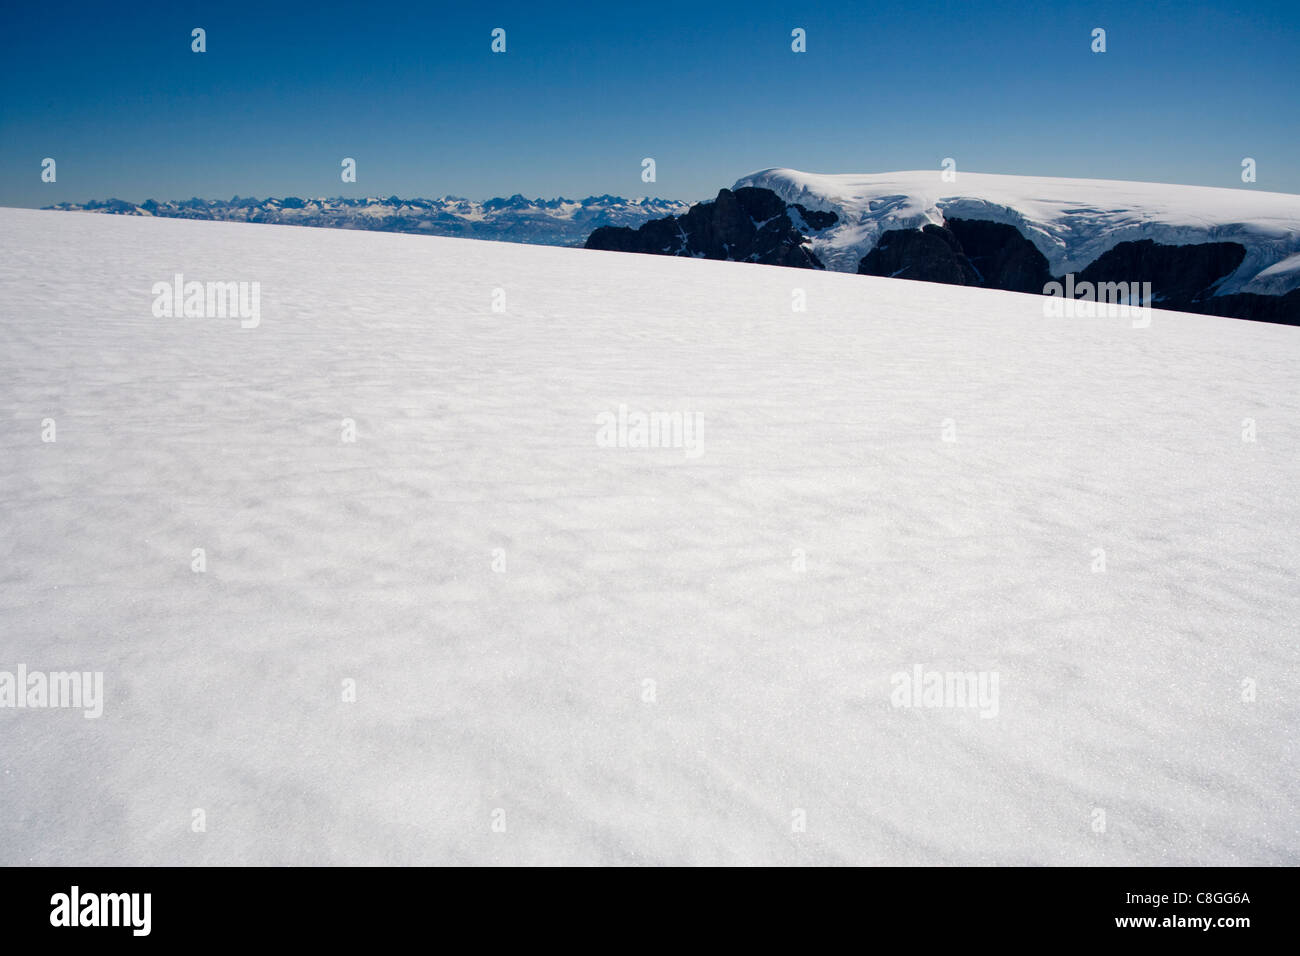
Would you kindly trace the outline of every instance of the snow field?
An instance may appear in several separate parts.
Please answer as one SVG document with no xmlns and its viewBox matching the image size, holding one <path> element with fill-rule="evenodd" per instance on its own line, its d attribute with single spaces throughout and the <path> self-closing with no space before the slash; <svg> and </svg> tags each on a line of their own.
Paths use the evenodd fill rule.
<svg viewBox="0 0 1300 956">
<path fill-rule="evenodd" d="M 296 227 L 0 210 L 0 322 L 0 668 L 103 670 L 107 700 L 100 720 L 69 711 L 0 709 L 0 864 L 569 863 L 1296 864 L 1297 566 L 1300 335 L 1290 327 L 1157 311 L 1147 330 L 1120 320 L 1046 320 L 1037 296 L 739 264 Z M 180 271 L 187 279 L 260 282 L 262 321 L 154 318 L 150 287 Z M 915 667 L 999 674 L 999 712 L 891 706 L 891 676 Z M 701 416 L 704 453 L 597 445 L 597 416 L 620 407 Z M 57 421 L 57 442 L 40 441 L 43 419 Z M 791 312 L 793 289 L 806 290 L 807 312 Z M 207 572 L 192 572 L 192 549 L 205 549 Z"/>
</svg>

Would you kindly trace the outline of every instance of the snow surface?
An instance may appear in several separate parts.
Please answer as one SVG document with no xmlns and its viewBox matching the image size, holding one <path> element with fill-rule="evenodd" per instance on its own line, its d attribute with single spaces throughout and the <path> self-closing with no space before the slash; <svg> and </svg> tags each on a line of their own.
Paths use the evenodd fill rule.
<svg viewBox="0 0 1300 956">
<path fill-rule="evenodd" d="M 72 711 L 0 709 L 0 863 L 794 863 L 1297 864 L 1299 498 L 1296 494 L 1300 331 L 1290 327 L 1159 311 L 1145 330 L 1124 319 L 1045 320 L 1038 296 L 742 264 L 329 229 L 0 210 L 0 448 L 0 668 L 103 670 L 107 703 L 97 721 Z M 262 321 L 153 318 L 150 287 L 180 271 L 189 279 L 261 282 Z M 1000 711 L 893 708 L 891 675 L 915 667 L 998 672 Z M 597 416 L 620 406 L 701 414 L 705 453 L 597 446 Z M 792 286 L 807 291 L 808 312 L 791 313 Z M 40 442 L 43 418 L 57 420 L 57 442 Z M 356 420 L 356 444 L 340 441 L 341 419 Z M 196 547 L 206 548 L 207 573 L 190 571 Z M 496 287 L 506 289 L 506 313 L 489 308 Z M 344 679 L 357 681 L 356 703 L 341 700 Z"/>
<path fill-rule="evenodd" d="M 947 218 L 973 218 L 1013 224 L 1047 257 L 1053 276 L 1078 271 L 1120 242 L 1147 239 L 1163 244 L 1238 242 L 1248 251 L 1240 267 L 1216 289 L 1217 294 L 1252 292 L 1275 295 L 1300 287 L 1300 269 L 1289 268 L 1284 275 L 1265 271 L 1300 250 L 1300 195 L 1213 187 L 956 172 L 956 182 L 943 182 L 940 169 L 873 174 L 824 175 L 774 167 L 742 177 L 733 187 L 753 186 L 771 189 L 786 200 L 813 209 L 837 212 L 842 222 L 813 238 L 812 247 L 829 270 L 855 273 L 859 262 L 885 231 L 941 223 Z"/>
</svg>

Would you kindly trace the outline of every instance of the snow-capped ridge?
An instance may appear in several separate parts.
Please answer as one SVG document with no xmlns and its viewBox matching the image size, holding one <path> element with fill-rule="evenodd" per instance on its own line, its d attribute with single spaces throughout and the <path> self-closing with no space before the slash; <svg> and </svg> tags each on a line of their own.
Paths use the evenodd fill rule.
<svg viewBox="0 0 1300 956">
<path fill-rule="evenodd" d="M 1218 295 L 1242 292 L 1278 295 L 1300 287 L 1300 267 L 1277 268 L 1281 263 L 1300 252 L 1300 195 L 1231 188 L 958 172 L 954 182 L 945 182 L 939 169 L 866 174 L 814 174 L 786 168 L 768 168 L 740 178 L 733 188 L 751 186 L 770 189 L 788 202 L 838 214 L 841 222 L 811 240 L 814 251 L 829 270 L 852 272 L 885 232 L 942 223 L 949 218 L 979 219 L 1013 225 L 1043 253 L 1055 275 L 1079 270 L 1121 242 L 1149 239 L 1166 246 L 1236 241 L 1247 250 L 1241 265 L 1218 286 Z"/>
</svg>

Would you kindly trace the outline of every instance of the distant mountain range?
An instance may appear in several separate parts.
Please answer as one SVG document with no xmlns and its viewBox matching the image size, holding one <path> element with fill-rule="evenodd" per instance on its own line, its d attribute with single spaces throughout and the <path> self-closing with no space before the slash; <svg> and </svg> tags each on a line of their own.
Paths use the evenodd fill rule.
<svg viewBox="0 0 1300 956">
<path fill-rule="evenodd" d="M 435 199 L 363 198 L 233 198 L 229 200 L 192 199 L 160 202 L 153 199 L 137 204 L 115 199 L 83 203 L 62 203 L 45 208 L 125 215 L 302 225 L 496 240 L 549 245 L 581 245 L 592 231 L 603 226 L 637 227 L 650 220 L 682 214 L 690 204 L 657 198 L 628 199 L 604 194 L 583 199 L 528 199 L 519 194 L 479 202 L 457 197 Z"/>
<path fill-rule="evenodd" d="M 656 198 L 527 199 L 522 194 L 479 202 L 453 196 L 439 199 L 247 198 L 131 203 L 115 199 L 45 208 L 125 215 L 286 224 L 470 238 L 793 266 L 1032 293 L 1078 281 L 1091 287 L 1150 283 L 1153 305 L 1160 308 L 1300 325 L 1300 196 L 1241 189 L 962 173 L 949 183 L 935 170 L 853 175 L 818 175 L 787 169 L 767 169 L 744 177 L 714 200 L 695 204 Z"/>
</svg>

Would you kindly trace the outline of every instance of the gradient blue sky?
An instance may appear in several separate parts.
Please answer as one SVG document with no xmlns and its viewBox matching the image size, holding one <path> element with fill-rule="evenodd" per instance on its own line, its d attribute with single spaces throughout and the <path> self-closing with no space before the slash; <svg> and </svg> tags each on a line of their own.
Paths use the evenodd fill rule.
<svg viewBox="0 0 1300 956">
<path fill-rule="evenodd" d="M 864 172 L 937 167 L 944 156 L 956 157 L 959 170 L 1172 182 L 1300 192 L 1300 5 L 1294 2 L 900 3 L 653 2 L 612 4 L 466 3 L 63 3 L 6 3 L 0 25 L 0 205 L 35 206 L 113 196 L 130 200 L 244 196 L 582 196 L 605 193 L 700 200 L 752 170 L 781 165 L 819 172 Z M 1239 164 L 1245 155 L 1258 160 L 1258 184 L 1242 186 Z M 341 183 L 338 163 L 346 155 L 358 160 L 358 183 Z M 1092 54 L 1089 31 L 1099 25 L 1108 31 L 1108 53 Z M 58 162 L 58 182 L 40 182 L 40 162 L 48 155 Z M 508 30 L 508 53 L 490 53 L 490 30 Z M 208 53 L 190 52 L 190 29 L 207 29 Z M 808 53 L 790 52 L 790 30 L 807 29 Z M 657 160 L 658 182 L 642 184 L 640 160 Z"/>
</svg>

